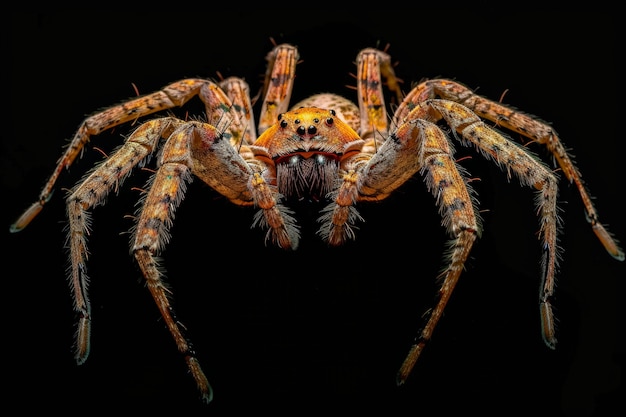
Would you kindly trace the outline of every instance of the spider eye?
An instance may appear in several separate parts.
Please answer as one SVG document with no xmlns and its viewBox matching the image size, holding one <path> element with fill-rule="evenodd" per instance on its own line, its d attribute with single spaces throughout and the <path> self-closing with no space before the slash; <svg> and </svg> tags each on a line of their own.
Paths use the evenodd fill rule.
<svg viewBox="0 0 626 417">
<path fill-rule="evenodd" d="M 300 124 L 301 122 L 301 120 L 299 119 L 295 119 L 294 122 L 296 124 Z"/>
<path fill-rule="evenodd" d="M 286 128 L 288 125 L 287 121 L 283 120 L 280 123 L 281 128 Z M 280 119 L 280 116 L 279 117 Z"/>
<path fill-rule="evenodd" d="M 336 111 L 333 109 L 332 109 L 329 111 L 331 115 L 336 116 Z"/>
<path fill-rule="evenodd" d="M 282 112 L 281 114 L 278 115 L 277 118 L 278 121 L 282 120 L 283 116 Z"/>
<path fill-rule="evenodd" d="M 306 130 L 304 126 L 299 126 L 301 127 L 298 127 L 297 132 L 300 136 L 301 135 L 305 134 Z"/>
<path fill-rule="evenodd" d="M 308 133 L 311 134 L 315 134 L 317 131 L 317 127 L 312 125 L 308 127 Z"/>
<path fill-rule="evenodd" d="M 318 118 L 315 118 L 313 119 L 314 123 L 317 123 L 315 124 L 319 123 L 320 120 Z"/>
<path fill-rule="evenodd" d="M 334 124 L 334 119 L 330 117 L 326 119 L 326 124 L 329 125 L 329 126 Z"/>
</svg>

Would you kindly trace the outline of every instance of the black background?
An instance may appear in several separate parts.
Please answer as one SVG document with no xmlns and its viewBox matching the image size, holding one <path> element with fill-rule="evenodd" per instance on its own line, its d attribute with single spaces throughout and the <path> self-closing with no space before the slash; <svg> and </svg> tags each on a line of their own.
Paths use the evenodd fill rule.
<svg viewBox="0 0 626 417">
<path fill-rule="evenodd" d="M 75 317 L 66 278 L 63 189 L 72 187 L 95 161 L 120 142 L 124 128 L 92 138 L 83 158 L 60 177 L 56 194 L 36 220 L 20 234 L 3 233 L 4 333 L 9 395 L 23 412 L 44 408 L 62 412 L 179 410 L 181 415 L 230 415 L 248 410 L 299 415 L 306 411 L 384 411 L 384 415 L 467 412 L 487 415 L 531 412 L 536 415 L 605 415 L 624 408 L 624 264 L 611 259 L 590 231 L 576 189 L 561 181 L 564 254 L 556 297 L 560 344 L 551 352 L 541 341 L 537 302 L 539 279 L 539 245 L 532 191 L 507 182 L 503 173 L 470 151 L 459 148 L 459 157 L 471 153 L 475 158 L 462 162 L 476 180 L 485 229 L 431 342 L 404 387 L 395 387 L 395 373 L 417 333 L 421 315 L 431 306 L 446 239 L 433 199 L 417 177 L 383 202 L 358 207 L 365 220 L 353 241 L 340 248 L 328 249 L 314 232 L 315 213 L 300 212 L 304 235 L 298 252 L 288 253 L 263 245 L 263 232 L 250 228 L 254 210 L 232 205 L 199 181 L 194 181 L 178 211 L 164 262 L 180 320 L 185 324 L 216 394 L 213 404 L 203 405 L 129 253 L 128 231 L 138 194 L 130 188 L 145 185 L 146 174 L 137 172 L 107 205 L 94 210 L 90 265 L 93 328 L 91 357 L 79 368 L 71 358 Z M 618 98 L 624 96 L 617 77 L 616 19 L 609 13 L 486 13 L 458 11 L 337 12 L 328 4 L 302 11 L 283 9 L 259 12 L 195 10 L 187 7 L 161 13 L 119 12 L 70 12 L 13 14 L 3 36 L 10 63 L 10 95 L 4 99 L 11 116 L 2 130 L 3 221 L 6 228 L 35 199 L 61 153 L 61 149 L 86 115 L 135 95 L 133 84 L 144 94 L 186 77 L 244 76 L 257 92 L 272 39 L 299 45 L 302 62 L 298 65 L 294 101 L 322 90 L 353 96 L 354 59 L 361 48 L 388 44 L 407 92 L 412 82 L 439 76 L 454 78 L 496 100 L 506 91 L 503 101 L 551 122 L 574 154 L 604 222 L 625 242 L 623 144 Z"/>
</svg>

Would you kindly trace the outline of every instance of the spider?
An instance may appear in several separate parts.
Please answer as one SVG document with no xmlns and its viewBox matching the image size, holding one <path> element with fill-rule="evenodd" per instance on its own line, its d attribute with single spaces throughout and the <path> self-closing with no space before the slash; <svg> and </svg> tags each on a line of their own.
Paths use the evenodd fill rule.
<svg viewBox="0 0 626 417">
<path fill-rule="evenodd" d="M 404 96 L 387 50 L 368 48 L 358 52 L 356 73 L 358 105 L 341 96 L 329 93 L 317 94 L 289 106 L 299 56 L 297 48 L 289 44 L 274 45 L 268 56 L 257 130 L 248 84 L 242 78 L 186 79 L 175 82 L 156 92 L 128 100 L 85 118 L 36 200 L 10 227 L 11 233 L 24 229 L 47 204 L 61 171 L 72 164 L 92 136 L 149 115 L 183 106 L 194 97 L 199 97 L 207 110 L 202 119 L 183 120 L 171 115 L 151 119 L 138 126 L 112 154 L 95 167 L 67 194 L 67 227 L 70 258 L 69 281 L 78 322 L 75 340 L 75 358 L 78 364 L 84 363 L 89 355 L 92 312 L 88 295 L 87 238 L 90 228 L 90 209 L 105 203 L 107 196 L 121 185 L 134 168 L 145 166 L 154 155 L 157 159 L 154 173 L 144 191 L 131 236 L 131 249 L 150 292 L 196 384 L 203 401 L 210 402 L 214 392 L 170 304 L 171 299 L 158 258 L 169 241 L 174 214 L 184 196 L 187 185 L 195 176 L 235 204 L 256 208 L 252 224 L 266 230 L 265 240 L 286 250 L 296 250 L 300 236 L 299 226 L 288 203 L 295 200 L 317 200 L 325 204 L 319 215 L 319 236 L 333 247 L 355 238 L 355 225 L 363 220 L 356 209 L 357 204 L 383 200 L 415 174 L 423 177 L 438 206 L 443 225 L 450 237 L 436 302 L 398 371 L 397 384 L 404 383 L 433 333 L 482 228 L 475 197 L 465 171 L 455 159 L 453 140 L 472 148 L 525 186 L 535 189 L 542 252 L 541 287 L 539 303 L 543 341 L 553 350 L 556 345 L 555 319 L 551 305 L 560 253 L 557 239 L 560 226 L 557 203 L 558 175 L 527 149 L 506 136 L 505 129 L 546 147 L 569 182 L 574 183 L 580 193 L 591 227 L 610 255 L 623 262 L 624 252 L 608 230 L 601 223 L 577 168 L 552 127 L 538 119 L 475 94 L 471 89 L 453 80 L 431 79 L 419 83 Z M 391 93 L 396 101 L 397 109 L 389 117 L 384 94 Z"/>
</svg>

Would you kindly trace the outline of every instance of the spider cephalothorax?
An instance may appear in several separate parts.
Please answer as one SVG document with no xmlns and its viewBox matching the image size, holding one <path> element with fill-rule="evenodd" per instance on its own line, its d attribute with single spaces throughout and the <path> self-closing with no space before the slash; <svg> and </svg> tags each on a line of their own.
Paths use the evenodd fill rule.
<svg viewBox="0 0 626 417">
<path fill-rule="evenodd" d="M 275 184 L 282 195 L 312 198 L 318 200 L 325 197 L 334 187 L 340 169 L 345 170 L 349 160 L 360 151 L 364 143 L 355 131 L 337 117 L 336 111 L 310 107 L 303 107 L 278 115 L 277 123 L 273 125 L 260 136 L 251 148 L 256 158 L 263 160 L 267 165 L 269 172 L 268 178 L 275 178 Z"/>
<path fill-rule="evenodd" d="M 336 94 L 317 94 L 289 107 L 298 55 L 296 47 L 285 44 L 275 46 L 268 56 L 268 66 L 257 133 L 247 84 L 241 79 L 232 77 L 216 82 L 200 79 L 185 79 L 166 86 L 163 90 L 111 107 L 84 119 L 37 200 L 11 227 L 12 232 L 20 231 L 36 216 L 49 199 L 60 172 L 71 165 L 91 136 L 150 114 L 181 106 L 197 95 L 205 105 L 207 122 L 183 120 L 170 116 L 147 120 L 132 132 L 118 150 L 91 171 L 67 196 L 68 236 L 71 263 L 70 280 L 78 321 L 75 358 L 82 364 L 90 353 L 91 306 L 87 292 L 87 240 L 90 209 L 102 203 L 136 167 L 147 163 L 152 155 L 157 155 L 154 175 L 143 194 L 132 236 L 131 249 L 164 320 L 186 362 L 204 401 L 211 401 L 213 391 L 172 309 L 158 256 L 168 241 L 173 216 L 184 195 L 186 183 L 196 176 L 235 204 L 255 207 L 254 224 L 267 229 L 267 240 L 285 249 L 296 249 L 300 238 L 297 220 L 287 204 L 290 199 L 324 201 L 319 216 L 319 236 L 333 246 L 355 237 L 353 225 L 361 218 L 354 207 L 362 202 L 383 200 L 414 175 L 423 177 L 440 210 L 443 225 L 450 236 L 449 251 L 445 260 L 438 300 L 398 373 L 398 384 L 405 381 L 441 317 L 473 245 L 481 231 L 476 199 L 463 170 L 454 157 L 453 139 L 476 148 L 478 152 L 501 167 L 523 185 L 535 189 L 543 265 L 539 303 L 544 341 L 553 349 L 556 343 L 552 302 L 558 258 L 557 177 L 550 168 L 528 151 L 482 121 L 488 120 L 547 148 L 568 180 L 578 188 L 592 229 L 613 258 L 624 261 L 624 253 L 600 221 L 578 171 L 553 128 L 537 119 L 480 96 L 457 82 L 437 78 L 420 83 L 403 97 L 387 52 L 370 48 L 362 50 L 357 57 L 358 106 Z M 392 117 L 388 118 L 382 85 L 387 86 L 399 104 Z M 442 122 L 452 131 L 451 136 L 441 127 Z"/>
</svg>

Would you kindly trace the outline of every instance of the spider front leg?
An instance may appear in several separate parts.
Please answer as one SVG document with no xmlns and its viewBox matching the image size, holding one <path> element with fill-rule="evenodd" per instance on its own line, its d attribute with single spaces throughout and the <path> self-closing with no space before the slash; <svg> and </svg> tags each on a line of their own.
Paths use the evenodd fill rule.
<svg viewBox="0 0 626 417">
<path fill-rule="evenodd" d="M 625 258 L 624 251 L 620 248 L 619 243 L 607 229 L 600 223 L 598 214 L 578 169 L 553 128 L 547 124 L 528 115 L 493 101 L 477 95 L 468 88 L 454 81 L 437 79 L 424 82 L 415 87 L 408 95 L 397 111 L 395 117 L 397 123 L 409 114 L 413 107 L 429 99 L 437 97 L 463 104 L 477 115 L 493 122 L 498 126 L 517 133 L 537 143 L 544 145 L 554 158 L 570 183 L 574 183 L 578 190 L 585 208 L 587 221 L 591 224 L 594 233 L 610 255 L 622 262 Z"/>
<path fill-rule="evenodd" d="M 442 219 L 442 224 L 452 238 L 446 255 L 447 265 L 440 275 L 441 284 L 436 305 L 429 313 L 428 319 L 415 343 L 410 350 L 398 373 L 397 381 L 401 385 L 407 378 L 440 319 L 463 269 L 472 247 L 480 232 L 480 225 L 470 188 L 464 177 L 462 169 L 456 164 L 451 144 L 443 131 L 436 124 L 420 118 L 412 118 L 391 133 L 388 139 L 375 155 L 361 168 L 358 182 L 359 200 L 378 200 L 384 198 L 418 172 L 425 178 L 426 185 L 436 199 Z"/>
<path fill-rule="evenodd" d="M 257 219 L 269 228 L 268 233 L 280 246 L 285 248 L 297 245 L 297 232 L 294 228 L 294 221 L 279 204 L 275 195 L 261 174 L 264 165 L 255 159 L 247 160 L 230 144 L 230 136 L 210 125 L 198 122 L 181 122 L 167 139 L 158 162 L 158 169 L 150 182 L 136 226 L 132 249 L 149 289 L 180 352 L 184 354 L 189 369 L 205 402 L 210 402 L 213 395 L 212 389 L 197 359 L 191 344 L 182 331 L 169 300 L 170 292 L 164 284 L 162 271 L 159 267 L 157 258 L 169 240 L 169 229 L 172 223 L 175 211 L 184 196 L 186 186 L 193 174 L 237 205 L 257 205 L 260 209 Z M 244 149 L 243 154 L 251 154 L 249 150 Z"/>
<path fill-rule="evenodd" d="M 222 134 L 211 125 L 194 122 L 180 122 L 175 130 L 168 135 L 158 165 L 158 169 L 151 181 L 134 231 L 132 251 L 145 279 L 149 290 L 167 327 L 174 339 L 178 349 L 182 353 L 204 401 L 208 403 L 212 400 L 213 391 L 197 359 L 191 344 L 183 332 L 169 299 L 170 290 L 164 284 L 163 273 L 159 267 L 157 257 L 169 239 L 169 231 L 176 209 L 183 198 L 187 183 L 192 180 L 192 170 L 194 163 L 191 150 L 194 141 L 203 141 L 207 143 L 218 141 L 223 144 L 227 143 Z"/>
</svg>

